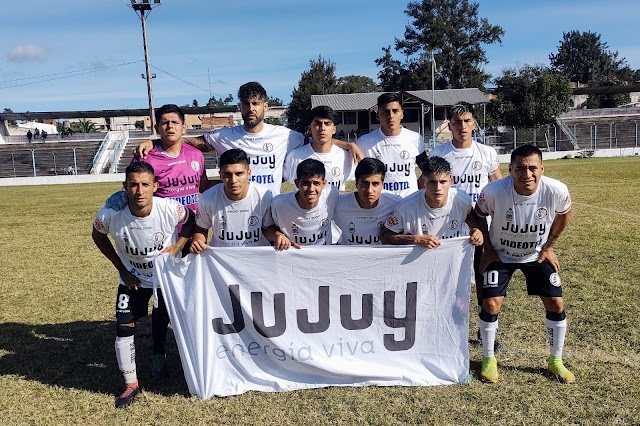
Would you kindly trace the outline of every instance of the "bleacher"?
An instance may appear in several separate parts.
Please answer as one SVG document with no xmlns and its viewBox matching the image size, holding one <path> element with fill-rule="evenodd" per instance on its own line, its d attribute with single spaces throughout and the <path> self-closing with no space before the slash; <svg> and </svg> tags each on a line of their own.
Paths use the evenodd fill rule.
<svg viewBox="0 0 640 426">
<path fill-rule="evenodd" d="M 88 174 L 93 164 L 93 159 L 102 140 L 92 141 L 74 141 L 40 144 L 12 144 L 0 145 L 0 178 L 11 177 L 27 177 L 34 176 L 34 168 L 36 176 L 46 176 L 70 174 Z M 77 171 L 74 169 L 77 163 Z"/>
</svg>

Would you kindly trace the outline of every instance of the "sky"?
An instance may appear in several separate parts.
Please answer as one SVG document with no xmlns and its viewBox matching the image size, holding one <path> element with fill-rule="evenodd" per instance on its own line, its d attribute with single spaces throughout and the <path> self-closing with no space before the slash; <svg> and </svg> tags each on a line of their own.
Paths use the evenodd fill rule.
<svg viewBox="0 0 640 426">
<path fill-rule="evenodd" d="M 375 59 L 382 56 L 382 48 L 394 44 L 394 38 L 402 38 L 407 20 L 405 0 L 326 0 L 319 2 L 299 0 L 243 1 L 195 0 L 164 0 L 147 18 L 147 34 L 153 78 L 154 103 L 156 107 L 166 103 L 189 104 L 195 99 L 204 105 L 211 95 L 219 98 L 232 94 L 236 100 L 237 87 L 248 81 L 260 81 L 270 96 L 289 102 L 302 72 L 309 69 L 309 61 L 320 56 L 336 64 L 336 76 L 363 75 L 376 79 L 380 68 L 375 65 Z M 126 0 L 26 0 L 3 2 L 0 34 L 0 108 L 10 108 L 16 112 L 148 108 L 146 81 L 140 77 L 145 73 L 141 22 Z M 563 33 L 573 30 L 595 32 L 634 69 L 640 69 L 640 33 L 637 28 L 640 17 L 640 0 L 589 1 L 581 0 L 519 2 L 502 0 L 479 0 L 479 15 L 505 31 L 501 44 L 484 45 L 489 62 L 483 67 L 490 75 L 498 76 L 504 68 L 538 64 L 549 65 L 549 54 L 557 52 Z"/>
</svg>

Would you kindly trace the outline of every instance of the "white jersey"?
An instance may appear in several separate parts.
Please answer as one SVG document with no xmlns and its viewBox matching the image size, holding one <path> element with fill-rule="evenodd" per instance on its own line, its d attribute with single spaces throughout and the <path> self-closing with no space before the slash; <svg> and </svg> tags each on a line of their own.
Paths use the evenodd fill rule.
<svg viewBox="0 0 640 426">
<path fill-rule="evenodd" d="M 153 288 L 153 261 L 162 251 L 176 242 L 178 237 L 176 230 L 177 225 L 182 224 L 189 218 L 185 207 L 171 199 L 153 197 L 153 203 L 150 215 L 145 217 L 138 217 L 132 214 L 128 205 L 123 210 L 117 211 L 104 207 L 97 213 L 94 223 L 94 229 L 103 234 L 111 234 L 115 244 L 116 252 L 124 265 L 131 274 L 140 279 L 142 288 Z M 119 277 L 120 284 L 124 285 L 123 280 Z"/>
<path fill-rule="evenodd" d="M 489 232 L 491 243 L 503 263 L 525 263 L 537 260 L 540 251 L 547 239 L 553 222 L 557 214 L 567 214 L 571 208 L 571 201 L 567 186 L 557 180 L 544 176 L 540 178 L 536 192 L 528 196 L 518 194 L 514 189 L 512 177 L 510 175 L 502 179 L 488 184 L 483 190 L 475 208 L 477 213 L 481 216 L 492 216 L 492 222 Z"/>
<path fill-rule="evenodd" d="M 452 141 L 438 146 L 429 152 L 429 156 L 438 156 L 443 158 L 449 162 L 451 166 L 451 173 L 453 180 L 453 187 L 461 189 L 471 196 L 474 206 L 482 190 L 489 182 L 489 177 L 498 171 L 500 165 L 498 160 L 497 153 L 493 147 L 488 146 L 472 141 L 471 147 L 459 149 L 454 146 Z"/>
<path fill-rule="evenodd" d="M 264 123 L 264 127 L 260 133 L 247 133 L 242 126 L 227 127 L 204 133 L 205 140 L 219 155 L 230 149 L 243 149 L 249 158 L 249 165 L 252 172 L 251 181 L 263 186 L 275 195 L 280 194 L 283 174 L 283 166 L 286 154 L 304 143 L 304 135 L 284 127 Z"/>
<path fill-rule="evenodd" d="M 354 193 L 342 194 L 335 209 L 334 218 L 334 222 L 341 231 L 341 238 L 340 243 L 343 245 L 380 245 L 380 232 L 386 220 L 401 199 L 399 196 L 388 193 L 381 193 L 378 203 L 374 208 L 366 209 L 359 206 Z"/>
<path fill-rule="evenodd" d="M 384 183 L 384 192 L 390 192 L 405 197 L 417 191 L 417 177 L 415 172 L 416 164 L 416 156 L 425 151 L 423 138 L 418 133 L 402 127 L 399 136 L 385 136 L 380 128 L 362 136 L 358 139 L 357 144 L 365 156 L 379 159 L 385 164 L 386 168 Z"/>
<path fill-rule="evenodd" d="M 307 159 L 315 159 L 323 163 L 325 167 L 325 176 L 327 183 L 334 186 L 343 191 L 345 190 L 347 180 L 353 180 L 353 162 L 350 152 L 342 149 L 333 144 L 329 153 L 319 153 L 314 151 L 311 144 L 307 144 L 300 147 L 288 153 L 285 160 L 284 169 L 284 179 L 293 184 L 296 177 L 297 166 L 303 161 Z"/>
<path fill-rule="evenodd" d="M 196 224 L 203 229 L 212 229 L 212 237 L 209 244 L 214 247 L 263 246 L 269 245 L 268 240 L 263 236 L 262 228 L 267 226 L 265 220 L 269 214 L 270 203 L 272 198 L 271 192 L 254 183 L 250 183 L 249 189 L 245 198 L 235 201 L 227 198 L 222 184 L 214 186 L 203 193 L 198 204 L 198 209 L 196 217 Z"/>
<path fill-rule="evenodd" d="M 295 197 L 297 191 L 281 194 L 273 198 L 271 205 L 271 212 L 272 222 L 291 240 L 301 245 L 332 245 L 332 221 L 335 207 L 339 197 L 339 191 L 334 186 L 326 185 L 321 194 L 317 206 L 309 210 L 304 209 L 300 207 Z"/>
<path fill-rule="evenodd" d="M 469 235 L 465 221 L 472 208 L 471 198 L 463 191 L 454 188 L 450 188 L 445 206 L 438 208 L 430 208 L 426 201 L 424 188 L 399 202 L 393 213 L 387 219 L 385 226 L 393 232 L 411 235 L 432 235 L 440 239 L 460 237 Z"/>
</svg>

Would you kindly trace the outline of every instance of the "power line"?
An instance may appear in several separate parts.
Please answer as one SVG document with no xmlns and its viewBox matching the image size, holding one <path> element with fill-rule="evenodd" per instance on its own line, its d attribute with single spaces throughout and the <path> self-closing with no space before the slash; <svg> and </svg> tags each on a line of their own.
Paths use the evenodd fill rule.
<svg viewBox="0 0 640 426">
<path fill-rule="evenodd" d="M 117 64 L 91 68 L 79 70 L 56 73 L 38 76 L 20 78 L 16 79 L 0 81 L 0 90 L 5 89 L 18 87 L 59 80 L 74 77 L 81 75 L 108 70 L 133 64 L 143 62 L 140 59 L 139 61 L 135 61 Z M 25 83 L 3 86 L 6 83 L 28 80 L 33 80 L 38 79 L 40 80 Z M 47 77 L 53 77 L 51 78 L 45 78 Z"/>
<path fill-rule="evenodd" d="M 209 91 L 195 84 L 176 76 L 170 73 L 155 66 L 151 65 L 151 67 L 163 73 L 168 75 L 173 78 L 191 86 L 203 91 L 207 93 L 209 93 Z"/>
</svg>

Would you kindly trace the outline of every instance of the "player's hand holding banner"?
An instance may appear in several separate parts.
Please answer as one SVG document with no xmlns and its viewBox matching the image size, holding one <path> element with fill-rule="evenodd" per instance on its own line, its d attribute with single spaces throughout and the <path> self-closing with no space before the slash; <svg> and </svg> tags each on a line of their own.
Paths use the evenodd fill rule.
<svg viewBox="0 0 640 426">
<path fill-rule="evenodd" d="M 467 382 L 469 363 L 468 346 L 469 296 L 472 250 L 467 238 L 444 240 L 438 248 L 431 250 L 410 246 L 380 247 L 313 247 L 277 252 L 271 247 L 208 249 L 201 254 L 179 259 L 163 256 L 157 257 L 155 276 L 167 303 L 190 393 L 203 399 L 240 394 L 249 390 L 282 391 L 330 386 L 391 385 L 424 386 Z"/>
</svg>

